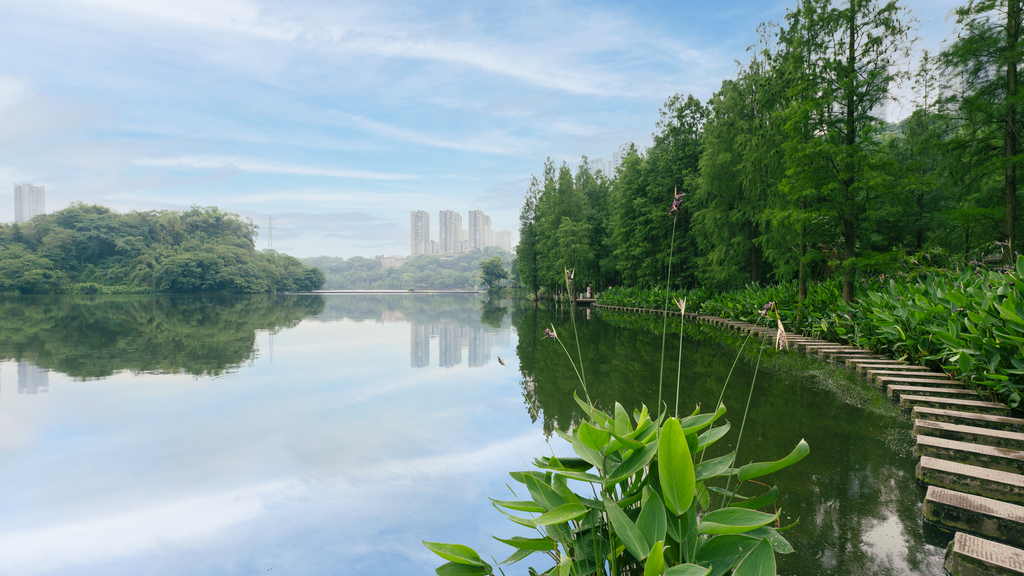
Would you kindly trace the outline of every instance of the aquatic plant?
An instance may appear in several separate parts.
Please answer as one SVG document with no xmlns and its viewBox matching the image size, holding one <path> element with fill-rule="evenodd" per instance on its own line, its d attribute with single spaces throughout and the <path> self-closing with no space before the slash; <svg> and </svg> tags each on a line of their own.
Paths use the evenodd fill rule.
<svg viewBox="0 0 1024 576">
<path fill-rule="evenodd" d="M 714 425 L 727 412 L 720 399 L 714 412 L 701 414 L 699 406 L 687 417 L 670 416 L 664 409 L 654 418 L 645 405 L 631 415 L 618 402 L 610 414 L 574 394 L 586 418 L 570 432 L 555 432 L 572 447 L 575 457 L 561 458 L 554 455 L 535 459 L 531 470 L 509 473 L 522 487 L 511 489 L 514 500 L 492 500 L 494 506 L 514 523 L 536 530 L 536 537 L 495 538 L 515 549 L 499 566 L 513 564 L 539 553 L 548 556 L 554 565 L 542 573 L 552 576 L 616 575 L 719 576 L 730 572 L 735 576 L 775 576 L 775 553 L 791 553 L 792 547 L 780 533 L 780 511 L 775 505 L 779 490 L 754 480 L 792 465 L 809 454 L 809 446 L 802 439 L 786 458 L 734 467 L 746 418 L 745 410 L 735 450 L 719 457 L 705 458 L 706 450 L 730 432 L 731 424 Z M 463 545 L 424 541 L 424 545 L 447 561 L 435 571 L 441 576 L 480 576 L 493 574 L 495 567 L 483 560 L 475 550 Z M 572 356 L 552 327 L 543 336 L 557 340 L 572 362 Z M 576 373 L 586 394 L 581 360 Z M 584 485 L 582 492 L 571 489 L 569 481 Z M 753 395 L 753 382 L 747 408 Z M 540 574 L 530 567 L 529 574 Z"/>
</svg>

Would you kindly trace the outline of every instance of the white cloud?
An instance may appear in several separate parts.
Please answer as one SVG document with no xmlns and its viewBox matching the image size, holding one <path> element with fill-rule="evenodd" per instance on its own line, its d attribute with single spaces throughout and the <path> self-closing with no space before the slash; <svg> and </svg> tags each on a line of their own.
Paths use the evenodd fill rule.
<svg viewBox="0 0 1024 576">
<path fill-rule="evenodd" d="M 307 176 L 318 176 L 370 180 L 414 180 L 421 177 L 413 174 L 386 173 L 360 170 L 342 169 L 263 161 L 231 156 L 197 155 L 186 155 L 184 156 L 157 158 L 141 158 L 134 161 L 135 165 L 142 166 L 210 170 L 219 170 L 226 169 L 244 172 L 270 174 L 287 174 Z"/>
<path fill-rule="evenodd" d="M 469 135 L 456 139 L 447 139 L 384 123 L 364 117 L 338 112 L 338 116 L 354 126 L 373 134 L 395 140 L 460 151 L 501 155 L 513 155 L 526 153 L 537 146 L 537 142 L 511 137 L 497 131 L 492 131 L 485 134 Z"/>
<path fill-rule="evenodd" d="M 256 4 L 243 0 L 64 0 L 70 3 L 82 5 L 91 8 L 120 13 L 151 21 L 179 25 L 245 33 L 278 40 L 291 40 L 301 31 L 297 27 L 279 22 L 263 22 L 259 8 Z"/>
</svg>

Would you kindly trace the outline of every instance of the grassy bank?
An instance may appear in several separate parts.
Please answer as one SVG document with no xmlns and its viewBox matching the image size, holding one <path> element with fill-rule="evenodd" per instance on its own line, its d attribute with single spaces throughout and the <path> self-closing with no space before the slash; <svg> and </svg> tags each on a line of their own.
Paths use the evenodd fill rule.
<svg viewBox="0 0 1024 576">
<path fill-rule="evenodd" d="M 808 295 L 802 306 L 798 299 L 796 282 L 764 286 L 752 286 L 736 291 L 713 293 L 701 289 L 671 293 L 669 306 L 675 310 L 674 300 L 686 297 L 688 311 L 753 322 L 765 320 L 760 312 L 768 302 L 775 302 L 782 322 L 789 330 L 857 346 L 943 370 L 996 400 L 1017 408 L 1024 392 L 1024 259 L 1019 259 L 1015 268 L 993 271 L 974 266 L 966 270 L 939 270 L 916 276 L 862 280 L 858 284 L 858 300 L 850 304 L 842 302 L 840 283 L 836 280 L 808 285 Z M 602 294 L 598 303 L 606 305 L 663 309 L 665 291 L 613 287 Z"/>
</svg>

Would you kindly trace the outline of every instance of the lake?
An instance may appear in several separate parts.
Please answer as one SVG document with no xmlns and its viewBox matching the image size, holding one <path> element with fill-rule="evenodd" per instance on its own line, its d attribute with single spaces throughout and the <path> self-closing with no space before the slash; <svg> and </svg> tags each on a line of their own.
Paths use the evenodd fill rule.
<svg viewBox="0 0 1024 576">
<path fill-rule="evenodd" d="M 347 295 L 322 296 L 10 297 L 0 299 L 0 561 L 4 573 L 57 575 L 162 574 L 429 575 L 442 561 L 420 545 L 421 540 L 464 543 L 502 561 L 512 550 L 490 537 L 527 534 L 492 507 L 487 497 L 510 500 L 508 471 L 524 469 L 537 456 L 572 452 L 552 431 L 580 421 L 572 394 L 579 382 L 561 346 L 541 335 L 551 325 L 575 355 L 576 329 L 590 395 L 603 407 L 658 405 L 662 340 L 659 319 L 619 313 L 545 308 L 465 294 Z M 805 437 L 812 453 L 796 466 L 776 474 L 784 524 L 799 521 L 786 535 L 798 552 L 779 558 L 779 574 L 941 574 L 942 548 L 951 536 L 921 523 L 923 488 L 915 481 L 910 418 L 852 371 L 797 354 L 765 352 L 748 343 L 724 395 L 728 418 L 738 427 L 756 369 L 757 378 L 739 457 L 740 463 L 781 458 Z M 713 406 L 736 356 L 739 336 L 703 326 L 676 324 L 667 344 L 663 402 L 675 410 L 677 362 L 681 357 L 679 411 L 689 413 L 697 402 Z M 548 568 L 539 555 L 505 569 L 507 574 L 525 574 L 527 565 Z M 730 452 L 735 432 L 715 446 Z"/>
</svg>

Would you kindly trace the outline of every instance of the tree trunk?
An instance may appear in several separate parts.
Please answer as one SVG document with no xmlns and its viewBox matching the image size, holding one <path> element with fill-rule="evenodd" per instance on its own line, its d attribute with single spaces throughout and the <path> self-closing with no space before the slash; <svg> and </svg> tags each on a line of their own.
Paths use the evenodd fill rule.
<svg viewBox="0 0 1024 576">
<path fill-rule="evenodd" d="M 1016 165 L 1014 158 L 1017 154 L 1016 100 L 1017 88 L 1017 61 L 1013 56 L 1016 52 L 1019 34 L 1018 23 L 1021 8 L 1020 0 L 1008 0 L 1007 5 L 1007 92 L 1005 106 L 1005 151 L 1006 163 L 1004 180 L 1005 184 L 1004 192 L 1005 200 L 1004 230 L 1005 242 L 1003 253 L 1003 265 L 1012 265 L 1017 250 L 1016 239 L 1016 218 L 1017 198 Z"/>
<path fill-rule="evenodd" d="M 855 298 L 854 288 L 855 268 L 848 262 L 855 257 L 856 244 L 855 240 L 856 224 L 856 205 L 853 188 L 855 184 L 854 170 L 855 166 L 852 157 L 852 150 L 856 143 L 856 47 L 855 42 L 857 1 L 851 0 L 849 16 L 847 79 L 849 84 L 846 89 L 846 145 L 848 149 L 845 169 L 846 175 L 843 181 L 845 196 L 843 215 L 844 263 L 848 264 L 844 268 L 842 296 L 845 303 L 850 303 Z"/>
</svg>

